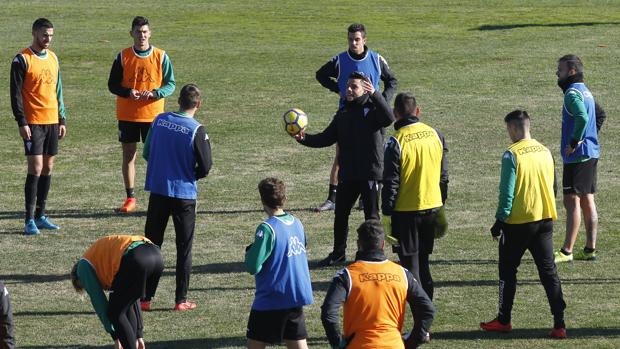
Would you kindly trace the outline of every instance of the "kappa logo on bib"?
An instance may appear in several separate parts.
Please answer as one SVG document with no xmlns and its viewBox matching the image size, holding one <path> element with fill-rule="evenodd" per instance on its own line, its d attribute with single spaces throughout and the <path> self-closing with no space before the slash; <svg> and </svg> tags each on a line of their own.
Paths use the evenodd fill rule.
<svg viewBox="0 0 620 349">
<path fill-rule="evenodd" d="M 294 236 L 289 238 L 289 247 L 287 257 L 290 257 L 304 253 L 306 253 L 306 249 L 304 245 L 297 237 Z"/>
</svg>

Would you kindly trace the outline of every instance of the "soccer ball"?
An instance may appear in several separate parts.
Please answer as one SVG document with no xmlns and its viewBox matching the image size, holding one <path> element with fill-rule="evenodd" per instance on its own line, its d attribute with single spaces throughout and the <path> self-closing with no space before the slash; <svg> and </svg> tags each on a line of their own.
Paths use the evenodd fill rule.
<svg viewBox="0 0 620 349">
<path fill-rule="evenodd" d="M 308 123 L 307 115 L 301 110 L 297 108 L 292 108 L 285 112 L 282 116 L 282 124 L 286 132 L 290 135 L 296 135 L 307 127 Z"/>
</svg>

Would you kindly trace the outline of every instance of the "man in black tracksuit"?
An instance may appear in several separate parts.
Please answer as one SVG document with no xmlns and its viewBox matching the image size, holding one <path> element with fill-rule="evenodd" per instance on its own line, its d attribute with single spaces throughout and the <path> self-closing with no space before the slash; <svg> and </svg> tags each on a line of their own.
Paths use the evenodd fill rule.
<svg viewBox="0 0 620 349">
<path fill-rule="evenodd" d="M 8 291 L 2 282 L 0 282 L 0 349 L 15 349 L 15 340 L 13 334 L 13 328 L 14 326 L 13 317 L 10 299 Z"/>
<path fill-rule="evenodd" d="M 337 112 L 332 121 L 323 132 L 313 135 L 306 135 L 302 132 L 294 136 L 297 141 L 303 145 L 316 148 L 325 147 L 338 143 L 340 150 L 338 161 L 340 167 L 338 189 L 338 204 L 335 209 L 334 232 L 334 249 L 324 260 L 320 261 L 319 266 L 327 266 L 345 261 L 346 244 L 348 232 L 348 217 L 355 202 L 360 195 L 364 205 L 365 219 L 379 219 L 378 206 L 378 188 L 383 174 L 383 147 L 385 128 L 395 120 L 391 109 L 382 95 L 376 90 L 364 73 L 352 72 L 348 80 L 345 106 Z"/>
</svg>

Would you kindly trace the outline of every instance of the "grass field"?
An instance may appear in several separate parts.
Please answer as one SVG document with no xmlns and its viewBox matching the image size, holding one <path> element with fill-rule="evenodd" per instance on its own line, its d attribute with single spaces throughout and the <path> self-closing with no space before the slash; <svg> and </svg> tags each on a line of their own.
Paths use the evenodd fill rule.
<svg viewBox="0 0 620 349">
<path fill-rule="evenodd" d="M 443 132 L 450 148 L 450 193 L 447 208 L 451 227 L 447 237 L 437 242 L 431 266 L 436 283 L 435 300 L 437 311 L 430 348 L 620 348 L 620 261 L 619 152 L 615 146 L 620 135 L 618 98 L 620 10 L 618 1 L 361 1 L 355 5 L 324 0 L 274 1 L 177 1 L 139 3 L 114 0 L 97 2 L 67 1 L 2 1 L 0 20 L 0 56 L 6 78 L 0 80 L 0 106 L 5 124 L 0 130 L 0 276 L 12 294 L 19 348 L 111 348 L 111 343 L 94 314 L 88 299 L 80 300 L 73 291 L 67 276 L 71 265 L 96 238 L 113 233 L 142 234 L 148 195 L 138 190 L 139 213 L 121 217 L 112 212 L 124 199 L 113 97 L 107 90 L 107 77 L 116 52 L 132 44 L 128 30 L 134 15 L 148 16 L 153 32 L 151 43 L 166 50 L 173 63 L 178 86 L 195 81 L 207 97 L 197 119 L 206 125 L 213 145 L 214 167 L 207 179 L 201 182 L 190 297 L 200 305 L 196 312 L 174 313 L 174 231 L 169 226 L 163 250 L 167 264 L 153 312 L 145 314 L 147 348 L 242 348 L 255 280 L 243 270 L 243 253 L 263 215 L 255 187 L 266 176 L 279 176 L 289 184 L 289 209 L 305 223 L 312 261 L 323 258 L 331 249 L 333 213 L 315 214 L 308 209 L 324 199 L 334 148 L 315 150 L 296 145 L 280 128 L 278 117 L 287 107 L 299 106 L 310 115 L 310 133 L 324 129 L 337 107 L 337 96 L 320 87 L 313 74 L 329 58 L 346 48 L 346 27 L 353 21 L 367 24 L 369 46 L 385 56 L 399 80 L 399 91 L 414 91 L 423 112 L 423 119 Z M 561 92 L 556 85 L 556 59 L 567 52 L 580 55 L 586 64 L 586 82 L 609 116 L 601 134 L 602 156 L 599 165 L 599 260 L 593 263 L 579 262 L 559 266 L 567 307 L 568 340 L 560 342 L 543 339 L 553 321 L 531 257 L 527 253 L 520 269 L 511 335 L 496 335 L 479 332 L 478 321 L 491 319 L 497 312 L 497 247 L 488 234 L 496 204 L 500 156 L 510 143 L 501 118 L 515 108 L 525 108 L 533 118 L 533 136 L 548 146 L 559 159 Z M 53 49 L 60 57 L 69 132 L 59 149 L 48 206 L 52 218 L 63 227 L 61 231 L 30 238 L 21 234 L 25 161 L 10 107 L 8 77 L 12 56 L 31 42 L 30 25 L 41 15 L 55 23 Z M 311 270 L 316 303 L 306 308 L 311 347 L 328 348 L 319 316 L 323 296 L 336 268 Z M 554 241 L 558 247 L 563 238 L 565 214 L 558 196 L 559 214 Z M 138 161 L 137 189 L 144 181 L 145 163 Z M 363 215 L 357 211 L 350 219 L 352 228 L 360 223 Z M 176 94 L 167 101 L 167 109 L 175 109 Z M 354 239 L 350 239 L 349 257 L 354 255 Z M 576 247 L 583 247 L 583 231 Z"/>
</svg>

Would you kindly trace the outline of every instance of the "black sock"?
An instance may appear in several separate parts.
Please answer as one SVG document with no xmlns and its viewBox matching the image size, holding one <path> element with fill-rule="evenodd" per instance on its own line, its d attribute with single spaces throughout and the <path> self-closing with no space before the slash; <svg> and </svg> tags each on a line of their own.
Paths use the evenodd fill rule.
<svg viewBox="0 0 620 349">
<path fill-rule="evenodd" d="M 586 253 L 592 253 L 596 250 L 595 249 L 587 247 L 584 247 L 583 251 Z"/>
<path fill-rule="evenodd" d="M 37 188 L 36 205 L 35 218 L 39 218 L 45 214 L 45 210 L 46 202 L 51 182 L 51 175 L 41 175 L 39 178 Z"/>
<path fill-rule="evenodd" d="M 502 316 L 498 314 L 497 319 L 502 325 L 506 325 L 510 324 L 511 320 L 509 316 Z"/>
<path fill-rule="evenodd" d="M 327 200 L 329 200 L 335 203 L 336 201 L 337 185 L 334 185 L 330 184 L 329 187 L 329 192 Z"/>
<path fill-rule="evenodd" d="M 564 328 L 566 327 L 563 316 L 561 317 L 556 318 L 558 319 L 554 319 L 554 329 Z"/>
<path fill-rule="evenodd" d="M 135 196 L 134 188 L 126 188 L 126 192 L 127 198 L 134 198 Z"/>
<path fill-rule="evenodd" d="M 573 253 L 571 252 L 567 252 L 563 247 L 562 249 L 561 247 L 560 252 L 563 254 L 567 256 L 569 256 Z"/>
<path fill-rule="evenodd" d="M 39 177 L 31 174 L 28 174 L 26 178 L 25 187 L 25 217 L 26 221 L 34 218 L 35 205 L 35 201 L 37 196 L 37 189 L 38 185 Z"/>
</svg>

